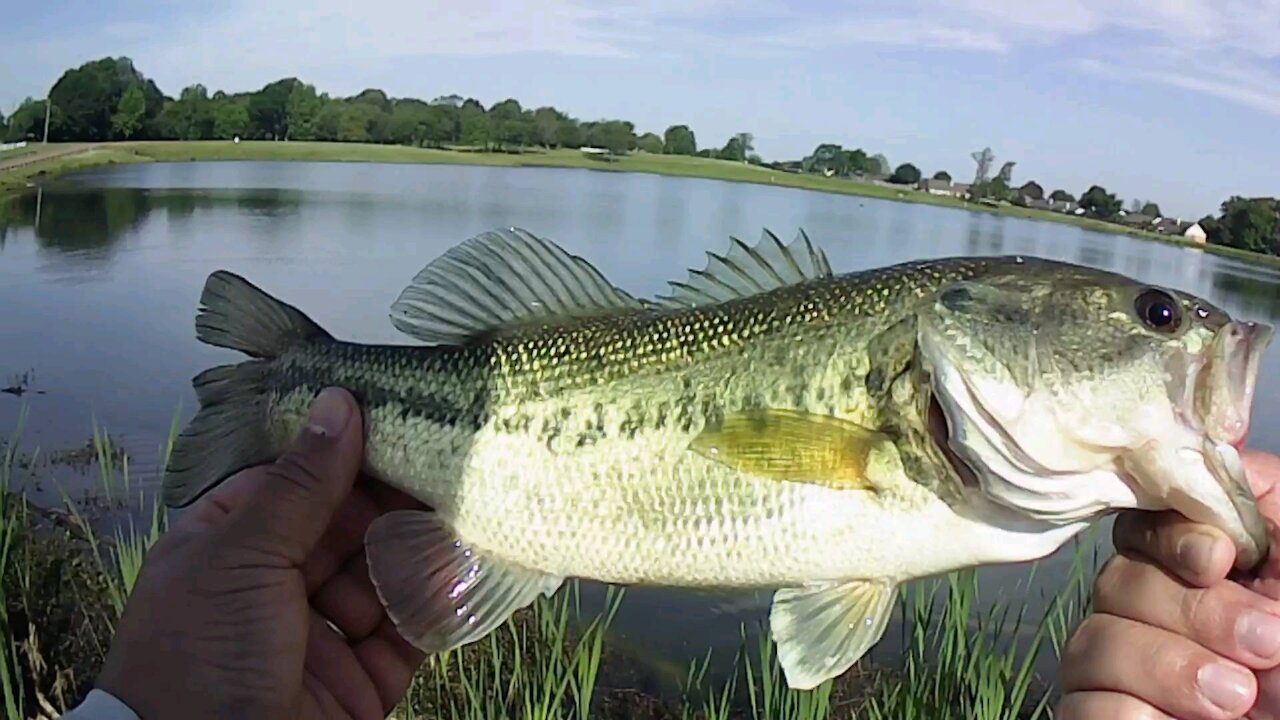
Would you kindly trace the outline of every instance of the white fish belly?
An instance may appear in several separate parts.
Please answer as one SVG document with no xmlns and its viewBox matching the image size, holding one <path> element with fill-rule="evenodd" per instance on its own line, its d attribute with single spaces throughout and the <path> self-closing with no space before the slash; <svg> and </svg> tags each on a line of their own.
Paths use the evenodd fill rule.
<svg viewBox="0 0 1280 720">
<path fill-rule="evenodd" d="M 1043 535 L 1007 532 L 961 516 L 927 489 L 901 476 L 875 490 L 838 490 L 813 484 L 781 481 L 744 474 L 688 450 L 689 437 L 679 433 L 643 432 L 630 439 L 606 438 L 584 448 L 544 442 L 531 435 L 500 433 L 488 426 L 476 435 L 381 408 L 368 418 L 380 431 L 369 435 L 365 460 L 384 480 L 432 506 L 463 540 L 495 557 L 556 576 L 588 578 L 610 583 L 710 587 L 779 587 L 824 580 L 883 579 L 900 581 L 987 563 L 1026 560 L 1046 555 L 1080 529 L 1078 525 Z"/>
<path fill-rule="evenodd" d="M 844 490 L 746 475 L 687 450 L 687 439 L 659 434 L 609 441 L 557 454 L 528 436 L 484 434 L 471 446 L 451 520 L 460 537 L 506 560 L 555 575 L 590 578 L 606 582 L 690 586 L 776 587 L 830 579 L 918 577 L 977 563 L 988 550 L 983 535 L 991 530 L 962 519 L 932 494 L 908 481 L 887 496 L 864 490 Z"/>
</svg>

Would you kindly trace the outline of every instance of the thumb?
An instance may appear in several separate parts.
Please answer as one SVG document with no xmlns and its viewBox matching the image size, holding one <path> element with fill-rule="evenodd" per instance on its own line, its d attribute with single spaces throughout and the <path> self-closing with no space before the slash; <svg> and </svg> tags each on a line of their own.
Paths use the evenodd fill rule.
<svg viewBox="0 0 1280 720">
<path fill-rule="evenodd" d="M 302 430 L 291 446 L 273 463 L 254 469 L 262 475 L 252 495 L 247 498 L 237 517 L 229 522 L 228 532 L 235 539 L 284 558 L 295 565 L 300 565 L 316 545 L 340 506 L 350 492 L 362 465 L 363 435 L 361 412 L 353 397 L 345 390 L 327 387 L 314 400 Z"/>
</svg>

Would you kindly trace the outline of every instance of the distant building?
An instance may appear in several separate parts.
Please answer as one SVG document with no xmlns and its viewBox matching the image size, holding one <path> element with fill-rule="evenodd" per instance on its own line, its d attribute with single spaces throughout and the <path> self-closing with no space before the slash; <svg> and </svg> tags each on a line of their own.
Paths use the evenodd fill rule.
<svg viewBox="0 0 1280 720">
<path fill-rule="evenodd" d="M 1050 209 L 1054 211 L 1063 213 L 1074 214 L 1079 207 L 1077 203 L 1073 201 L 1059 200 L 1050 200 Z"/>
<path fill-rule="evenodd" d="M 971 194 L 971 184 L 967 183 L 953 183 L 950 190 L 950 194 L 957 198 L 968 199 Z"/>
<path fill-rule="evenodd" d="M 1155 229 L 1157 233 L 1172 235 L 1181 235 L 1189 228 L 1189 223 L 1185 223 L 1179 218 L 1166 218 L 1157 218 Z"/>
<path fill-rule="evenodd" d="M 920 181 L 917 185 L 917 189 L 928 193 L 932 195 L 948 196 L 952 196 L 952 183 L 948 180 L 928 179 Z"/>
<path fill-rule="evenodd" d="M 1189 241 L 1203 244 L 1207 242 L 1207 233 L 1198 222 L 1192 224 L 1182 233 L 1184 238 Z"/>
<path fill-rule="evenodd" d="M 1119 219 L 1120 224 L 1130 227 L 1141 228 L 1149 228 L 1156 223 L 1157 219 L 1149 215 L 1145 215 L 1140 213 L 1128 213 Z"/>
</svg>

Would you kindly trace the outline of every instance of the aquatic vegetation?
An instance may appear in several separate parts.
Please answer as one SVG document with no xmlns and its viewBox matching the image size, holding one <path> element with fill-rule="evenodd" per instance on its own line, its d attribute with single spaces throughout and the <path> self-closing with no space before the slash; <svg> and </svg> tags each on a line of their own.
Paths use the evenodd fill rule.
<svg viewBox="0 0 1280 720">
<path fill-rule="evenodd" d="M 1058 653 L 1088 604 L 1088 585 L 1101 560 L 1088 532 L 1077 543 L 1073 566 L 1044 617 L 1028 629 L 1026 600 L 1001 603 L 993 613 L 981 612 L 978 576 L 971 570 L 907 586 L 899 597 L 903 655 L 892 663 L 875 665 L 863 660 L 849 673 L 804 692 L 788 687 L 767 632 L 741 632 L 742 643 L 723 682 L 711 681 L 711 653 L 689 664 L 678 694 L 662 697 L 635 690 L 636 661 L 609 648 L 610 630 L 626 592 L 609 590 L 601 612 L 585 611 L 576 581 L 518 613 L 480 642 L 437 655 L 425 663 L 393 717 L 468 720 L 512 718 L 686 720 L 815 720 L 820 718 L 1009 720 L 1046 717 L 1053 686 L 1031 670 L 1037 652 Z M 40 509 L 29 502 L 16 484 L 22 422 L 0 449 L 0 641 L 0 685 L 4 720 L 55 717 L 87 692 L 145 554 L 167 527 L 166 511 L 131 480 L 128 456 L 94 423 L 94 445 L 102 493 L 112 501 L 85 510 L 63 493 L 64 509 Z M 127 518 L 105 518 L 94 515 L 102 508 L 128 508 Z M 166 458 L 178 429 L 175 423 L 163 450 Z"/>
</svg>

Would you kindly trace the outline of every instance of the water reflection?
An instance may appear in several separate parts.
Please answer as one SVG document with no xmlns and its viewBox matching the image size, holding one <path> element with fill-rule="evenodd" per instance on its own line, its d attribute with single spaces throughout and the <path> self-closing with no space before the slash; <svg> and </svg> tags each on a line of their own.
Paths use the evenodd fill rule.
<svg viewBox="0 0 1280 720">
<path fill-rule="evenodd" d="M 298 193 L 277 189 L 260 189 L 231 192 L 174 192 L 133 188 L 104 188 L 94 192 L 65 189 L 40 190 L 20 195 L 0 207 L 0 243 L 6 242 L 21 229 L 28 228 L 40 249 L 89 265 L 107 263 L 112 259 L 115 247 L 148 220 L 162 217 L 168 221 L 183 222 L 199 211 L 231 209 L 245 216 L 281 220 L 296 212 L 301 197 Z"/>
</svg>

